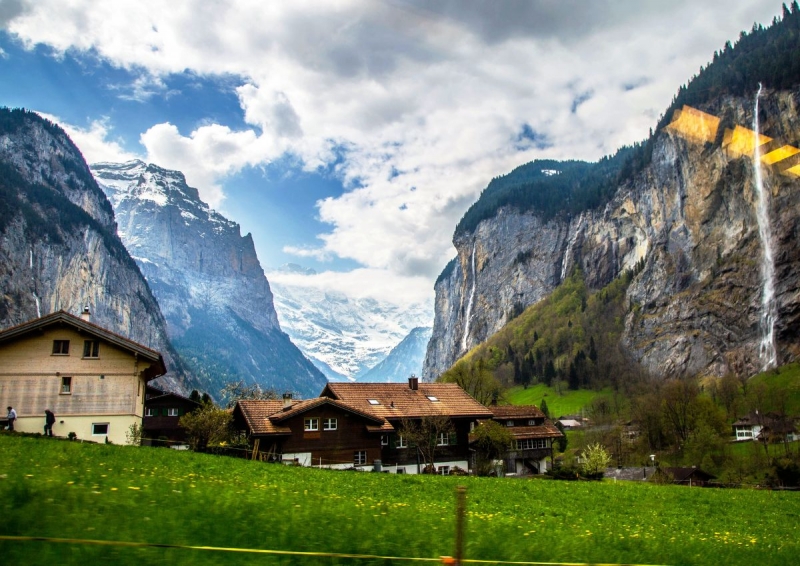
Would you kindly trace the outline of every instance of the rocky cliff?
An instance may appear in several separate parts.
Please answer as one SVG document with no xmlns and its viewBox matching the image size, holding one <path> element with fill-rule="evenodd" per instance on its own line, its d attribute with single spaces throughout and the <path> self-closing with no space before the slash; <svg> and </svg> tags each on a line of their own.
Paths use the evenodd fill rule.
<svg viewBox="0 0 800 566">
<path fill-rule="evenodd" d="M 534 210 L 522 212 L 512 206 L 502 207 L 471 230 L 455 234 L 458 256 L 437 281 L 434 326 L 422 376 L 430 380 L 452 365 L 464 353 L 501 328 L 513 316 L 550 293 L 576 265 L 580 267 L 590 288 L 597 290 L 628 269 L 641 266 L 627 293 L 629 307 L 622 341 L 628 353 L 654 376 L 759 371 L 765 362 L 760 356 L 763 278 L 760 267 L 764 253 L 756 216 L 758 196 L 755 179 L 753 153 L 732 152 L 723 131 L 753 126 L 755 96 L 720 96 L 698 108 L 719 119 L 719 133 L 702 144 L 666 127 L 658 131 L 653 139 L 651 163 L 618 185 L 609 203 L 571 216 L 564 214 L 548 217 Z M 800 252 L 794 242 L 800 226 L 800 180 L 788 170 L 798 160 L 790 158 L 777 163 L 760 162 L 763 184 L 767 191 L 775 274 L 775 340 L 780 362 L 796 358 L 799 308 L 798 278 Z M 795 142 L 800 126 L 800 92 L 765 89 L 760 98 L 759 129 L 773 140 L 762 146 L 764 153 Z"/>
<path fill-rule="evenodd" d="M 77 315 L 88 305 L 94 322 L 162 353 L 170 373 L 159 381 L 162 386 L 184 392 L 193 385 L 168 340 L 165 321 L 149 287 L 117 236 L 113 209 L 91 175 L 79 151 L 61 129 L 35 114 L 20 110 L 0 109 L 0 261 L 0 279 L 2 283 L 0 302 L 0 325 L 7 327 L 62 309 Z"/>
<path fill-rule="evenodd" d="M 119 226 L 119 235 L 149 283 L 167 320 L 169 334 L 175 346 L 201 382 L 202 389 L 216 396 L 226 382 L 243 380 L 264 387 L 297 392 L 305 396 L 316 396 L 326 383 L 324 376 L 309 362 L 280 329 L 269 284 L 258 259 L 250 233 L 242 237 L 239 225 L 228 220 L 202 202 L 196 189 L 187 185 L 183 174 L 138 161 L 123 164 L 101 163 L 92 166 L 92 171 L 113 204 Z"/>
</svg>

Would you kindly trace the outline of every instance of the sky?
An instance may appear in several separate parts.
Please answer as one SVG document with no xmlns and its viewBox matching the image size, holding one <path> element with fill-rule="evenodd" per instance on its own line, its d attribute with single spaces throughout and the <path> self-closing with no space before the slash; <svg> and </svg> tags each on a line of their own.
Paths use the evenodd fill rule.
<svg viewBox="0 0 800 566">
<path fill-rule="evenodd" d="M 536 158 L 593 160 L 646 137 L 676 93 L 729 40 L 733 42 L 756 22 L 767 25 L 782 9 L 777 0 L 624 0 L 588 2 L 576 0 L 303 0 L 262 2 L 250 0 L 180 1 L 0 0 L 0 105 L 33 109 L 60 123 L 90 162 L 140 159 L 183 172 L 205 201 L 252 234 L 260 260 L 267 270 L 291 261 L 321 272 L 306 283 L 404 305 L 432 302 L 434 280 L 455 253 L 451 240 L 457 222 L 490 180 Z"/>
</svg>

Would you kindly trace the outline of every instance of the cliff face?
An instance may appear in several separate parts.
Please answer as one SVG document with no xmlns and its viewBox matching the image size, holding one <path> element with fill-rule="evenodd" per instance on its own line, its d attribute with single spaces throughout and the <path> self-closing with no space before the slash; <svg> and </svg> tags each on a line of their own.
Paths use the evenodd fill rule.
<svg viewBox="0 0 800 566">
<path fill-rule="evenodd" d="M 268 388 L 298 392 L 307 396 L 317 395 L 327 381 L 281 331 L 273 304 L 273 295 L 259 261 L 250 235 L 241 236 L 239 225 L 226 219 L 202 202 L 196 189 L 188 186 L 182 173 L 137 161 L 122 164 L 102 163 L 92 165 L 92 171 L 111 200 L 117 216 L 120 236 L 152 288 L 166 318 L 171 339 L 200 381 L 204 390 L 215 396 L 226 382 L 242 380 Z"/>
<path fill-rule="evenodd" d="M 479 224 L 475 230 L 453 239 L 458 252 L 456 268 L 445 272 L 436 286 L 435 322 L 422 377 L 432 380 L 468 350 L 498 330 L 521 309 L 542 300 L 577 264 L 591 289 L 598 289 L 641 261 L 643 265 L 628 290 L 629 311 L 622 342 L 629 354 L 655 376 L 705 373 L 721 375 L 729 371 L 747 373 L 761 369 L 760 351 L 763 283 L 760 264 L 763 252 L 756 216 L 757 200 L 753 155 L 736 156 L 718 140 L 714 143 L 697 144 L 668 129 L 656 133 L 651 163 L 632 178 L 624 180 L 607 206 L 569 218 L 559 217 L 544 223 L 535 212 L 521 213 L 507 206 Z M 762 165 L 763 183 L 770 195 L 769 213 L 775 262 L 776 342 L 780 362 L 796 358 L 799 306 L 798 281 L 800 252 L 793 243 L 800 219 L 799 177 L 780 173 L 796 162 L 790 159 L 774 165 Z M 764 146 L 769 150 L 794 141 L 800 123 L 798 94 L 789 92 L 762 92 L 759 111 L 761 132 L 775 140 Z M 752 127 L 755 100 L 729 97 L 716 100 L 700 109 L 720 118 L 720 130 L 737 126 Z"/>
<path fill-rule="evenodd" d="M 3 205 L 0 214 L 0 277 L 3 293 L 0 299 L 0 325 L 7 327 L 62 309 L 78 315 L 86 305 L 90 308 L 93 322 L 162 353 L 170 373 L 159 380 L 161 386 L 184 392 L 191 383 L 167 338 L 166 323 L 144 279 L 117 236 L 112 207 L 92 177 L 80 153 L 61 129 L 33 114 L 18 110 L 0 109 L 0 187 Z"/>
</svg>

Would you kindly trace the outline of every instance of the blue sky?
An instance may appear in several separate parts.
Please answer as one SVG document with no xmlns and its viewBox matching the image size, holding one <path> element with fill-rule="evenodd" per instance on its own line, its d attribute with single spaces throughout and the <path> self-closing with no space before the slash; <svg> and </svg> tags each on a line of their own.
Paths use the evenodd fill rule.
<svg viewBox="0 0 800 566">
<path fill-rule="evenodd" d="M 431 303 L 436 275 L 456 252 L 450 240 L 456 223 L 490 180 L 534 158 L 595 159 L 646 136 L 677 90 L 728 41 L 756 22 L 767 24 L 780 12 L 780 2 L 743 0 L 583 2 L 579 0 L 499 1 L 353 0 L 270 3 L 260 7 L 243 0 L 167 3 L 151 0 L 90 1 L 2 0 L 0 7 L 0 105 L 27 107 L 53 116 L 71 134 L 89 162 L 137 157 L 182 172 L 208 203 L 252 233 L 265 268 L 291 261 L 325 272 L 316 281 L 337 291 L 404 304 Z"/>
<path fill-rule="evenodd" d="M 87 129 L 95 119 L 102 118 L 113 128 L 110 135 L 129 153 L 144 156 L 147 150 L 138 140 L 144 125 L 171 122 L 184 135 L 208 123 L 221 123 L 238 130 L 247 128 L 235 89 L 246 82 L 238 76 L 205 77 L 190 73 L 176 73 L 165 77 L 158 93 L 148 96 L 135 92 L 136 73 L 114 67 L 96 55 L 69 51 L 61 56 L 45 45 L 26 50 L 6 32 L 0 32 L 0 48 L 5 54 L 0 60 L 0 102 L 9 107 L 25 107 L 56 116 L 68 124 Z M 337 256 L 323 262 L 311 257 L 299 258 L 282 250 L 284 244 L 311 247 L 319 244 L 317 236 L 328 227 L 317 220 L 316 202 L 325 197 L 341 195 L 345 189 L 329 167 L 314 171 L 304 171 L 290 155 L 257 167 L 246 167 L 225 179 L 226 199 L 218 206 L 222 212 L 241 224 L 243 233 L 252 232 L 256 241 L 260 258 L 265 268 L 276 268 L 287 262 L 299 262 L 319 270 L 332 269 L 343 270 L 355 268 L 357 263 Z"/>
</svg>

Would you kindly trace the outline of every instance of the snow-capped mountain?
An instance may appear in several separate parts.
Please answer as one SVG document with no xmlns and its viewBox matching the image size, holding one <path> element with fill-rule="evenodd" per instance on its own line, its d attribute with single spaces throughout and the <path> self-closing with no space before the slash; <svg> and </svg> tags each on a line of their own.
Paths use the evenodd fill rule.
<svg viewBox="0 0 800 566">
<path fill-rule="evenodd" d="M 404 382 L 412 375 L 420 376 L 421 374 L 428 343 L 432 334 L 432 327 L 419 327 L 413 329 L 388 355 L 385 359 L 369 370 L 358 377 L 359 381 L 370 382 Z"/>
<path fill-rule="evenodd" d="M 183 174 L 136 160 L 121 164 L 103 163 L 92 165 L 91 170 L 114 207 L 120 237 L 147 280 L 168 323 L 168 333 L 177 350 L 212 395 L 216 395 L 225 382 L 243 380 L 276 389 L 294 391 L 306 396 L 317 395 L 326 383 L 324 376 L 309 362 L 280 329 L 270 288 L 255 251 L 251 235 L 241 236 L 239 225 L 225 218 L 202 202 L 196 189 L 187 185 Z"/>
<path fill-rule="evenodd" d="M 322 287 L 316 279 L 317 275 L 313 270 L 303 268 L 295 264 L 288 264 L 268 273 L 281 326 L 299 348 L 330 380 L 355 379 L 381 362 L 414 328 L 429 325 L 432 318 L 430 305 L 419 304 L 403 307 L 371 298 L 358 298 Z"/>
</svg>

